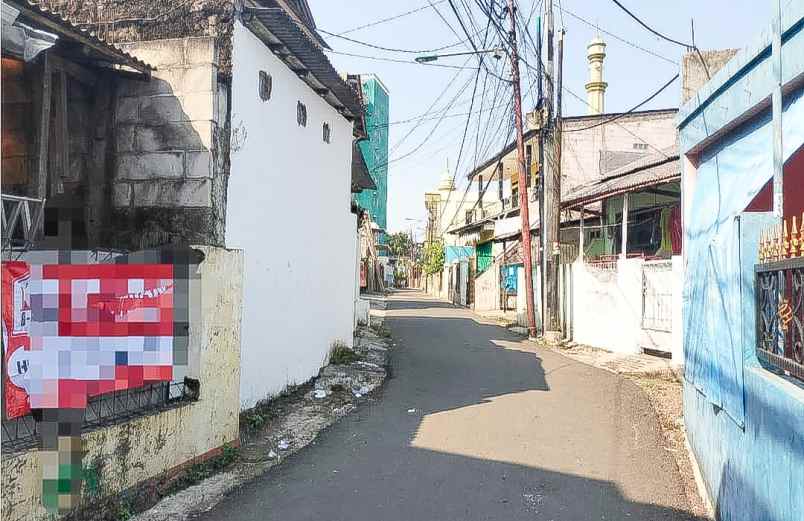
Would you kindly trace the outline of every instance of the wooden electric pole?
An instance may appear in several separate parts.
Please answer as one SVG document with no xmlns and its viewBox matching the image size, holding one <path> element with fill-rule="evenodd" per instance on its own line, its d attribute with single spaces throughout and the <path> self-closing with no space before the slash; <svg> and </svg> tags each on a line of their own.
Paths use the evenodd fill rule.
<svg viewBox="0 0 804 521">
<path fill-rule="evenodd" d="M 554 51 L 553 39 L 554 35 L 553 0 L 546 0 L 547 44 L 547 78 L 545 91 L 548 114 L 546 125 L 547 133 L 544 143 L 548 156 L 543 168 L 543 212 L 544 220 L 540 225 L 544 234 L 544 278 L 544 337 L 546 341 L 556 343 L 561 339 L 559 270 L 560 252 L 560 155 L 560 109 L 556 110 L 554 118 L 554 98 L 561 84 L 555 80 Z M 559 76 L 561 65 L 561 53 L 559 53 Z M 559 50 L 563 45 L 563 37 L 559 42 Z"/>
<path fill-rule="evenodd" d="M 514 0 L 508 0 L 508 11 L 510 22 L 511 69 L 512 73 L 514 119 L 516 134 L 517 162 L 521 224 L 521 232 L 522 252 L 525 276 L 526 311 L 527 315 L 529 336 L 535 336 L 536 330 L 532 273 L 532 254 L 530 229 L 528 188 L 525 162 L 520 78 L 519 69 L 519 57 L 517 49 L 516 24 L 516 14 Z"/>
</svg>

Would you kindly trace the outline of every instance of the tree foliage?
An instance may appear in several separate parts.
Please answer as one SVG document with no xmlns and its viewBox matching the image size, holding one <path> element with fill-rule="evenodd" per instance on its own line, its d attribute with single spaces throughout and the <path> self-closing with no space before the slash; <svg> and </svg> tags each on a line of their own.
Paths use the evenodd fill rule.
<svg viewBox="0 0 804 521">
<path fill-rule="evenodd" d="M 426 244 L 423 256 L 423 270 L 426 274 L 431 275 L 436 273 L 440 273 L 443 269 L 445 261 L 445 251 L 443 243 L 439 241 Z"/>
<path fill-rule="evenodd" d="M 399 257 L 405 257 L 410 255 L 413 245 L 410 235 L 402 231 L 388 235 L 388 246 L 392 256 Z"/>
</svg>

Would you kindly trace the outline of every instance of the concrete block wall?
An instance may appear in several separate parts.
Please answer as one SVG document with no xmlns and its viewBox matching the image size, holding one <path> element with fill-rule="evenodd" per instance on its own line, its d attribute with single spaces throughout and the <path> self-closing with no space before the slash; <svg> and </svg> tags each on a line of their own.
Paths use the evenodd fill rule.
<svg viewBox="0 0 804 521">
<path fill-rule="evenodd" d="M 217 60 L 214 38 L 202 37 L 151 41 L 123 44 L 124 49 L 156 67 L 151 80 L 146 82 L 130 80 L 124 83 L 119 91 L 116 122 L 117 140 L 113 206 L 118 207 L 211 207 L 211 181 L 215 174 L 213 156 L 217 153 L 214 140 L 220 120 L 217 91 Z"/>
<path fill-rule="evenodd" d="M 118 228 L 128 229 L 120 246 L 138 250 L 167 243 L 224 245 L 225 197 L 229 168 L 228 82 L 219 81 L 219 47 L 214 37 L 190 37 L 119 44 L 123 49 L 155 67 L 150 81 L 125 80 L 118 86 L 115 116 L 115 158 L 111 191 L 111 206 L 118 219 Z"/>
</svg>

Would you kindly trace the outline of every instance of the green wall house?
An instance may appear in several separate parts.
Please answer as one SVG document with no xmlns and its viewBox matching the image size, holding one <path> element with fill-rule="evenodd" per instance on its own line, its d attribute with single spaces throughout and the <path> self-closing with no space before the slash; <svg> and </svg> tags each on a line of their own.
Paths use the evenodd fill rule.
<svg viewBox="0 0 804 521">
<path fill-rule="evenodd" d="M 360 142 L 359 146 L 371 176 L 377 186 L 377 190 L 364 190 L 360 193 L 355 195 L 355 200 L 359 206 L 369 212 L 372 219 L 385 231 L 387 226 L 387 193 L 388 151 L 389 95 L 388 90 L 377 77 L 371 75 L 361 77 L 362 90 L 365 104 L 365 116 L 368 138 Z M 385 242 L 381 235 L 380 243 Z"/>
</svg>

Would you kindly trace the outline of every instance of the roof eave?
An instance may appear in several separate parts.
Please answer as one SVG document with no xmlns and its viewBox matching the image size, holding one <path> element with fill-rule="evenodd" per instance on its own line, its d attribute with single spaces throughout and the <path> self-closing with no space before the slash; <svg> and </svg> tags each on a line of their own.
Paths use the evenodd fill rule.
<svg viewBox="0 0 804 521">
<path fill-rule="evenodd" d="M 258 15 L 260 11 L 279 11 L 287 16 L 282 9 L 275 8 L 246 8 L 242 11 L 241 22 L 256 36 L 303 81 L 346 119 L 352 121 L 360 115 L 351 109 L 334 94 L 331 89 L 315 76 L 305 65 L 301 57 L 294 54 L 281 39 L 272 32 L 260 19 Z M 320 49 L 315 49 L 319 52 L 325 57 Z"/>
</svg>

